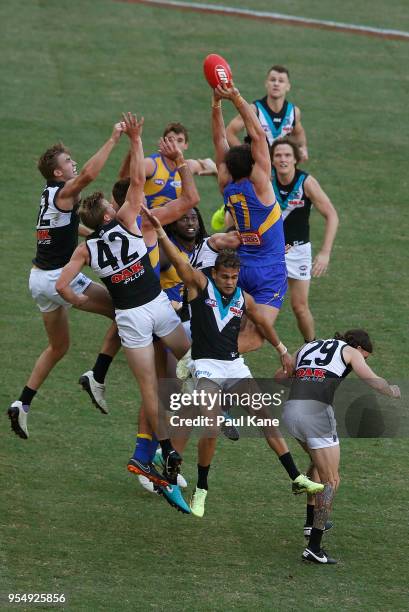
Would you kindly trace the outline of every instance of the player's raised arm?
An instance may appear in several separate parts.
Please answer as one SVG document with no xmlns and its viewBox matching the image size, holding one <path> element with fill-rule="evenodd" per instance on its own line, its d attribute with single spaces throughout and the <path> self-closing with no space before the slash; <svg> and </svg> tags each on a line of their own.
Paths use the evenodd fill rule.
<svg viewBox="0 0 409 612">
<path fill-rule="evenodd" d="M 240 114 L 238 114 L 229 123 L 226 128 L 226 135 L 228 143 L 231 146 L 229 147 L 238 146 L 242 144 L 238 136 L 239 133 L 243 131 L 245 126 L 242 118 Z"/>
<path fill-rule="evenodd" d="M 222 97 L 215 88 L 213 95 L 212 102 L 212 135 L 215 153 L 215 159 L 218 175 L 218 181 L 221 192 L 223 192 L 224 187 L 230 182 L 231 178 L 230 174 L 225 163 L 225 156 L 229 149 L 229 146 L 227 141 L 221 103 Z"/>
<path fill-rule="evenodd" d="M 285 376 L 290 376 L 293 371 L 293 361 L 285 345 L 281 342 L 277 333 L 271 323 L 270 319 L 265 314 L 262 308 L 261 309 L 249 294 L 245 293 L 246 307 L 246 314 L 260 329 L 265 338 L 269 341 L 276 350 L 279 355 Z"/>
<path fill-rule="evenodd" d="M 241 96 L 239 90 L 233 85 L 227 85 L 223 84 L 218 86 L 215 91 L 219 97 L 231 100 L 242 118 L 248 134 L 251 139 L 251 148 L 252 156 L 254 160 L 256 169 L 264 174 L 270 179 L 271 175 L 271 161 L 266 137 L 263 129 L 252 106 Z"/>
<path fill-rule="evenodd" d="M 171 223 L 181 218 L 190 209 L 198 205 L 200 199 L 193 176 L 189 166 L 176 142 L 167 138 L 161 138 L 159 146 L 160 154 L 170 159 L 176 164 L 176 168 L 180 175 L 182 184 L 182 188 L 180 196 L 161 207 L 156 208 L 152 212 L 163 225 Z M 145 215 L 143 225 L 146 226 L 147 218 Z"/>
<path fill-rule="evenodd" d="M 207 279 L 203 273 L 193 268 L 186 260 L 168 237 L 159 220 L 155 215 L 144 206 L 142 206 L 142 214 L 152 225 L 156 232 L 158 239 L 161 243 L 163 250 L 169 261 L 175 268 L 178 275 L 185 285 L 190 288 L 199 290 L 205 287 L 207 283 Z"/>
<path fill-rule="evenodd" d="M 58 195 L 58 206 L 63 210 L 70 210 L 73 205 L 73 200 L 77 199 L 84 188 L 96 179 L 106 162 L 113 149 L 118 142 L 123 130 L 123 123 L 115 123 L 111 136 L 105 143 L 86 163 L 83 167 L 79 175 L 67 181 L 61 190 Z"/>
<path fill-rule="evenodd" d="M 142 118 L 138 121 L 136 116 L 128 112 L 123 118 L 124 131 L 130 139 L 131 146 L 130 169 L 130 183 L 124 203 L 117 214 L 117 219 L 123 223 L 127 228 L 133 231 L 136 225 L 136 218 L 140 212 L 141 207 L 144 200 L 145 170 L 143 149 L 141 136 L 144 119 Z"/>
</svg>

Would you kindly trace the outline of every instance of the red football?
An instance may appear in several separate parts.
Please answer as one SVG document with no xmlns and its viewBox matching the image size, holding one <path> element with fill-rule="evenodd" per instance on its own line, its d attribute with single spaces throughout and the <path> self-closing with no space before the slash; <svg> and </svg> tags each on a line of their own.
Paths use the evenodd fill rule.
<svg viewBox="0 0 409 612">
<path fill-rule="evenodd" d="M 215 54 L 210 54 L 205 59 L 203 65 L 204 74 L 207 81 L 212 89 L 221 84 L 230 82 L 232 79 L 232 73 L 229 65 L 225 59 L 219 55 Z"/>
</svg>

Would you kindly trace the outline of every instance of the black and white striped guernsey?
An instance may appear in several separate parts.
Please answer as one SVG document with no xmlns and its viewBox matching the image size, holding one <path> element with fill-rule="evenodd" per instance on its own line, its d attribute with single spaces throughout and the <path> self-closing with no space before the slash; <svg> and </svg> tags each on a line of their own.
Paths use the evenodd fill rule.
<svg viewBox="0 0 409 612">
<path fill-rule="evenodd" d="M 191 307 L 192 359 L 236 360 L 239 356 L 238 347 L 238 337 L 240 330 L 241 319 L 245 311 L 245 302 L 242 290 L 238 286 L 232 296 L 225 298 L 217 288 L 212 280 L 208 279 L 207 286 L 189 303 Z"/>
<path fill-rule="evenodd" d="M 159 280 L 152 267 L 145 243 L 141 234 L 133 234 L 120 223 L 114 219 L 109 223 L 99 228 L 87 238 L 86 243 L 90 258 L 90 266 L 98 275 L 106 286 L 112 298 L 115 308 L 120 309 L 128 309 L 143 305 L 155 299 L 161 292 Z"/>
<path fill-rule="evenodd" d="M 302 346 L 297 355 L 295 366 L 295 379 L 291 386 L 289 399 L 313 399 L 330 405 L 333 400 L 334 393 L 342 381 L 352 370 L 351 366 L 346 364 L 343 357 L 343 351 L 347 344 L 340 340 L 331 338 L 311 341 Z"/>
<path fill-rule="evenodd" d="M 309 175 L 300 169 L 296 168 L 294 177 L 290 184 L 284 185 L 278 181 L 276 170 L 273 167 L 272 174 L 272 183 L 276 196 L 281 208 L 282 212 L 285 240 L 286 244 L 295 245 L 307 244 L 310 240 L 310 230 L 309 219 L 311 210 L 312 202 L 306 194 L 304 188 L 304 184 Z"/>
<path fill-rule="evenodd" d="M 65 182 L 48 182 L 41 196 L 40 207 L 36 225 L 37 235 L 37 248 L 35 257 L 32 262 L 39 268 L 45 270 L 53 270 L 61 268 L 67 264 L 71 257 L 78 243 L 78 235 L 79 217 L 77 211 L 78 205 L 74 206 L 72 210 L 66 211 L 59 209 L 56 203 L 56 199 L 59 192 L 64 186 Z"/>
</svg>

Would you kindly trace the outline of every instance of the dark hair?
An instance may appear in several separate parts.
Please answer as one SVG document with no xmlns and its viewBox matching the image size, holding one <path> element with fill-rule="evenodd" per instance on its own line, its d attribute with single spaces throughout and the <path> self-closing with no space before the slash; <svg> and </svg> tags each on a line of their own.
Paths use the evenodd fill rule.
<svg viewBox="0 0 409 612">
<path fill-rule="evenodd" d="M 346 342 L 350 346 L 354 348 L 360 347 L 369 353 L 373 353 L 373 345 L 368 333 L 362 329 L 351 329 L 342 334 L 338 332 L 334 333 L 334 338 Z"/>
<path fill-rule="evenodd" d="M 217 271 L 222 267 L 228 268 L 239 269 L 240 267 L 240 259 L 236 251 L 232 249 L 224 249 L 220 251 L 220 252 L 215 261 L 214 267 Z"/>
<path fill-rule="evenodd" d="M 270 153 L 271 161 L 273 161 L 274 152 L 277 147 L 278 146 L 283 145 L 287 145 L 291 147 L 296 161 L 296 165 L 300 160 L 299 148 L 292 142 L 287 138 L 280 138 L 276 140 L 275 140 L 271 146 L 270 149 Z"/>
<path fill-rule="evenodd" d="M 208 235 L 207 231 L 205 227 L 203 219 L 199 210 L 196 206 L 192 209 L 196 212 L 198 220 L 198 226 L 199 224 L 198 232 L 195 238 L 195 243 L 200 244 Z M 178 240 L 174 233 L 174 226 L 180 219 L 164 226 L 164 228 L 168 237 L 172 237 Z M 184 216 L 183 214 L 181 218 Z"/>
<path fill-rule="evenodd" d="M 82 223 L 91 229 L 95 229 L 103 224 L 103 219 L 105 211 L 105 207 L 103 206 L 104 194 L 103 192 L 95 192 L 82 200 L 78 212 Z"/>
<path fill-rule="evenodd" d="M 40 172 L 47 181 L 55 180 L 54 171 L 58 166 L 57 158 L 64 153 L 69 154 L 69 151 L 62 142 L 60 142 L 53 145 L 42 154 L 38 161 L 37 166 Z"/>
<path fill-rule="evenodd" d="M 129 188 L 130 182 L 130 178 L 124 178 L 126 179 L 121 179 L 117 181 L 114 185 L 112 189 L 112 195 L 115 201 L 119 208 L 124 204 L 126 197 L 127 192 Z"/>
<path fill-rule="evenodd" d="M 178 122 L 170 122 L 172 123 L 168 123 L 164 130 L 163 135 L 164 139 L 170 132 L 173 132 L 177 134 L 183 134 L 185 138 L 185 142 L 188 143 L 188 131 L 186 127 L 182 124 Z"/>
<path fill-rule="evenodd" d="M 227 152 L 225 156 L 225 162 L 228 170 L 232 177 L 233 181 L 237 181 L 250 176 L 254 163 L 251 151 L 251 146 L 247 144 L 240 145 L 231 147 Z"/>
<path fill-rule="evenodd" d="M 279 73 L 283 73 L 287 74 L 288 78 L 290 77 L 289 72 L 289 70 L 285 67 L 281 65 L 274 65 L 268 70 L 267 75 L 267 76 L 269 75 L 271 71 L 275 71 Z"/>
</svg>

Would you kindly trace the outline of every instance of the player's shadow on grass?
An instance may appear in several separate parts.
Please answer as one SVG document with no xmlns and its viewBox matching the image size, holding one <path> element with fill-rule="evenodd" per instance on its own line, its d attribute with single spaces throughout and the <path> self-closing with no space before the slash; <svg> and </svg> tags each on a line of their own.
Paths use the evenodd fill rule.
<svg viewBox="0 0 409 612">
<path fill-rule="evenodd" d="M 347 408 L 344 419 L 346 433 L 349 437 L 358 438 L 394 437 L 397 433 L 399 419 L 389 414 L 384 413 L 376 397 L 370 394 L 365 394 L 354 400 Z"/>
</svg>

